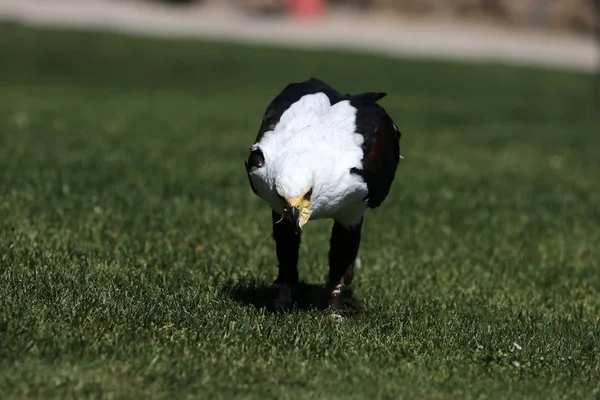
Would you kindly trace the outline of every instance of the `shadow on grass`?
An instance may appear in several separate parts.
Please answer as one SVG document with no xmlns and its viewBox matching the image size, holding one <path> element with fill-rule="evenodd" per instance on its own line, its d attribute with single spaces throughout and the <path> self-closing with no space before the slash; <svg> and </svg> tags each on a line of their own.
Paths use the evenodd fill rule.
<svg viewBox="0 0 600 400">
<path fill-rule="evenodd" d="M 272 313 L 278 312 L 273 308 L 273 303 L 277 295 L 277 290 L 273 285 L 260 282 L 240 283 L 229 282 L 224 287 L 224 292 L 228 294 L 233 300 L 245 306 L 251 306 L 258 309 L 265 309 Z M 307 311 L 311 310 L 324 311 L 328 310 L 328 294 L 324 286 L 310 283 L 300 282 L 297 287 L 293 297 L 293 305 L 285 312 L 300 311 Z M 342 293 L 342 300 L 347 309 L 342 313 L 345 315 L 355 315 L 362 312 L 363 308 L 359 301 L 354 294 L 351 288 L 345 288 Z"/>
</svg>

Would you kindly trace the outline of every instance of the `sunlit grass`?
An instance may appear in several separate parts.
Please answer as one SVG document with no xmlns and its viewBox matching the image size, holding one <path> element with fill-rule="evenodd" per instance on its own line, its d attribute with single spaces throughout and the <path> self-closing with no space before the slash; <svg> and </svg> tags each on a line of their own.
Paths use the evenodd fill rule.
<svg viewBox="0 0 600 400">
<path fill-rule="evenodd" d="M 142 40 L 95 33 L 41 31 L 3 25 L 0 34 L 0 397 L 231 398 L 466 398 L 485 397 L 592 398 L 599 395 L 600 353 L 600 136 L 592 111 L 592 77 L 580 74 L 529 69 L 398 60 L 334 52 L 309 52 L 197 42 Z M 382 102 L 402 131 L 402 161 L 392 193 L 380 209 L 367 214 L 354 290 L 365 311 L 340 323 L 311 308 L 274 316 L 262 306 L 270 301 L 268 287 L 277 274 L 268 207 L 251 193 L 243 165 L 268 101 L 288 83 L 317 76 L 345 92 L 384 91 L 389 95 Z M 314 286 L 325 279 L 330 222 L 308 223 L 301 253 L 301 279 Z"/>
</svg>

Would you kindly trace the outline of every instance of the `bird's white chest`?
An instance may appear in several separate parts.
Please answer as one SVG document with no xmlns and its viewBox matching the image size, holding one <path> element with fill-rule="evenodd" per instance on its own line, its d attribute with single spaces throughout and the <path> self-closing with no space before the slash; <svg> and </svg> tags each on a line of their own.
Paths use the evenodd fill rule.
<svg viewBox="0 0 600 400">
<path fill-rule="evenodd" d="M 364 213 L 367 207 L 367 203 L 366 199 L 368 192 L 366 184 L 360 176 L 350 173 L 350 168 L 344 168 L 344 170 L 337 171 L 333 171 L 323 180 L 316 179 L 316 186 L 315 193 L 320 194 L 313 199 L 313 213 L 310 219 L 332 218 L 340 222 L 349 221 L 360 219 Z"/>
</svg>

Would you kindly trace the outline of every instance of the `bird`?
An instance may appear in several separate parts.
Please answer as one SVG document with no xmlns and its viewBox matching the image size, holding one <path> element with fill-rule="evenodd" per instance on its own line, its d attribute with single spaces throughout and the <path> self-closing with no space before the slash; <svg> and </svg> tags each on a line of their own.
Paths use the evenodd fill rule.
<svg viewBox="0 0 600 400">
<path fill-rule="evenodd" d="M 278 266 L 278 275 L 273 283 L 278 292 L 273 305 L 278 310 L 290 307 L 299 282 L 298 262 L 303 228 L 310 220 L 333 219 L 333 225 L 330 238 L 328 259 L 329 269 L 325 284 L 327 295 L 327 307 L 339 312 L 345 309 L 341 294 L 344 288 L 351 284 L 360 245 L 364 216 L 367 210 L 380 207 L 390 192 L 400 160 L 400 130 L 378 101 L 388 95 L 384 92 L 367 92 L 356 94 L 343 94 L 322 80 L 312 77 L 306 81 L 289 83 L 267 106 L 257 135 L 245 161 L 246 172 L 252 192 L 271 207 L 272 234 Z"/>
</svg>

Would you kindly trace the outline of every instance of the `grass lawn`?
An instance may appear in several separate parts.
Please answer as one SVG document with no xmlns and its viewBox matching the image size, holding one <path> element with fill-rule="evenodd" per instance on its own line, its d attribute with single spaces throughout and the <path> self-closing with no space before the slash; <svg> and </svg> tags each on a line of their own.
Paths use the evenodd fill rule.
<svg viewBox="0 0 600 400">
<path fill-rule="evenodd" d="M 0 25 L 0 398 L 258 398 L 262 399 L 487 398 L 596 398 L 600 397 L 600 131 L 593 114 L 593 79 L 590 75 L 502 66 L 412 61 L 328 51 L 314 52 L 189 41 L 159 41 L 106 34 L 36 30 Z M 365 311 L 338 323 L 309 301 L 289 313 L 273 314 L 264 307 L 273 294 L 269 288 L 277 273 L 268 206 L 250 192 L 243 164 L 268 102 L 288 83 L 313 76 L 321 78 L 345 92 L 386 91 L 389 96 L 381 101 L 403 132 L 401 147 L 404 156 L 393 189 L 381 208 L 367 213 L 354 289 Z M 309 293 L 324 281 L 331 221 L 318 221 L 306 225 L 299 271 Z"/>
</svg>

